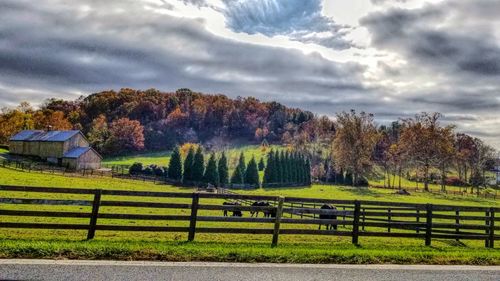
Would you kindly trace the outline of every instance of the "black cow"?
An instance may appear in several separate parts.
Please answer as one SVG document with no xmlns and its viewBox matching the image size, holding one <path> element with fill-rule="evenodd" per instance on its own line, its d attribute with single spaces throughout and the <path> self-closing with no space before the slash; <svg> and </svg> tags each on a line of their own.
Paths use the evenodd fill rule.
<svg viewBox="0 0 500 281">
<path fill-rule="evenodd" d="M 335 214 L 320 214 L 319 217 L 320 219 L 325 220 L 335 220 L 337 219 L 337 215 Z M 320 209 L 323 210 L 330 210 L 335 211 L 337 210 L 335 206 L 327 204 L 323 204 Z M 326 229 L 328 230 L 332 229 L 337 230 L 337 224 L 326 224 Z M 319 224 L 319 229 L 321 229 L 321 225 L 323 224 Z"/>
<path fill-rule="evenodd" d="M 263 201 L 257 201 L 251 204 L 252 207 L 266 207 L 271 205 L 267 202 Z M 252 218 L 255 214 L 255 217 L 258 217 L 259 211 L 260 210 L 254 210 L 250 211 Z"/>
<path fill-rule="evenodd" d="M 264 217 L 268 218 L 272 217 L 276 217 L 276 209 L 274 208 L 272 209 L 262 210 Z M 265 207 L 269 207 L 272 205 L 268 202 L 262 201 L 257 201 L 253 203 L 252 206 Z M 255 215 L 257 218 L 258 216 L 259 211 L 257 210 L 253 211 L 251 211 L 251 216 L 253 217 L 255 213 Z"/>
<path fill-rule="evenodd" d="M 240 206 L 242 205 L 238 202 L 223 202 L 223 205 L 226 206 Z M 236 209 L 232 211 L 232 216 L 241 217 L 242 217 L 242 213 L 241 210 L 238 210 Z M 223 210 L 223 212 L 224 216 L 228 216 L 228 210 Z"/>
</svg>

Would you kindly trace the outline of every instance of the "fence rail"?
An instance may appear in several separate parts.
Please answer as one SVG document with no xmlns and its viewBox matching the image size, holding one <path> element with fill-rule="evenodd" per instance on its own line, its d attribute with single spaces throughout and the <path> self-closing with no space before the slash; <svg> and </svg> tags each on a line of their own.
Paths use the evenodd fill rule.
<svg viewBox="0 0 500 281">
<path fill-rule="evenodd" d="M 352 238 L 352 243 L 358 244 L 360 237 L 380 237 L 417 238 L 424 239 L 426 245 L 431 245 L 432 239 L 475 240 L 484 240 L 486 247 L 494 248 L 494 243 L 500 236 L 495 234 L 500 228 L 496 223 L 500 220 L 495 214 L 499 212 L 500 208 L 468 206 L 459 206 L 352 200 L 338 200 L 307 198 L 245 195 L 230 193 L 186 193 L 64 188 L 11 186 L 0 185 L 0 194 L 8 193 L 9 197 L 0 197 L 0 218 L 13 217 L 26 219 L 21 222 L 0 220 L 0 228 L 14 228 L 87 230 L 87 239 L 93 239 L 98 231 L 177 232 L 187 233 L 189 242 L 194 240 L 197 233 L 212 233 L 272 235 L 272 245 L 277 245 L 281 235 L 315 235 L 348 236 Z M 181 226 L 102 224 L 102 220 L 178 221 L 185 223 Z M 126 210 L 133 207 L 137 210 L 152 209 L 173 210 L 171 214 L 140 214 L 123 211 L 119 213 L 102 211 L 103 208 L 111 206 Z M 264 217 L 222 216 L 222 211 L 233 212 L 265 212 L 273 211 L 273 216 Z M 37 218 L 68 218 L 79 219 L 78 223 L 59 222 L 43 223 L 25 220 L 30 217 Z M 39 205 L 64 206 L 64 211 L 46 211 L 25 209 L 26 205 L 41 206 Z M 44 195 L 56 195 L 69 194 L 86 197 L 75 199 L 43 199 Z M 222 223 L 224 227 L 199 226 L 199 222 Z M 249 202 L 266 201 L 272 203 L 268 206 L 252 206 Z M 220 202 L 227 200 L 245 202 L 240 205 L 224 205 Z M 85 212 L 65 210 L 72 207 L 87 208 Z M 324 204 L 334 205 L 336 209 L 321 209 Z M 170 202 L 148 202 L 154 199 L 159 198 Z M 189 215 L 184 214 L 178 210 L 191 210 Z M 321 229 L 321 225 L 332 225 L 325 230 Z M 239 227 L 232 227 L 230 223 L 240 223 Z M 257 228 L 249 223 L 263 224 Z M 81 219 L 89 219 L 88 223 L 82 223 Z M 15 210 L 7 206 L 18 206 Z M 21 198 L 27 194 L 31 198 Z"/>
</svg>

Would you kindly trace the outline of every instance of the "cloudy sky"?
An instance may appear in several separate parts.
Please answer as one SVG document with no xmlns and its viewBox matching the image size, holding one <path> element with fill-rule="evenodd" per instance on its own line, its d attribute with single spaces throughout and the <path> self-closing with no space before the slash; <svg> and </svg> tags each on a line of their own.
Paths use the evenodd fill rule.
<svg viewBox="0 0 500 281">
<path fill-rule="evenodd" d="M 103 90 L 130 87 L 138 89 L 156 88 L 167 92 L 184 87 L 208 93 L 223 93 L 229 96 L 255 96 L 263 100 L 274 100 L 331 116 L 336 112 L 353 108 L 374 113 L 380 124 L 423 111 L 440 111 L 448 121 L 456 123 L 460 130 L 483 138 L 500 149 L 500 0 L 105 0 L 60 1 L 56 0 L 1 0 L 0 5 L 0 107 L 13 106 L 24 100 L 37 104 L 49 97 L 74 98 Z"/>
</svg>

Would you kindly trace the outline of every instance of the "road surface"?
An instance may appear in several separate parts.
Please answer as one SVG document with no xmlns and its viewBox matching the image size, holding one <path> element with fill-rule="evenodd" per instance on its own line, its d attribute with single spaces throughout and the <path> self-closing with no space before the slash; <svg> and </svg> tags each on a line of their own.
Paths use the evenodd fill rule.
<svg viewBox="0 0 500 281">
<path fill-rule="evenodd" d="M 107 281 L 122 280 L 155 280 L 236 281 L 242 280 L 269 281 L 281 280 L 292 281 L 315 280 L 328 281 L 332 280 L 353 281 L 372 281 L 383 280 L 406 281 L 421 280 L 444 281 L 461 281 L 500 280 L 500 267 L 448 266 L 404 265 L 306 265 L 284 264 L 250 264 L 228 263 L 192 263 L 93 261 L 45 260 L 0 260 L 0 280 L 103 280 Z"/>
</svg>

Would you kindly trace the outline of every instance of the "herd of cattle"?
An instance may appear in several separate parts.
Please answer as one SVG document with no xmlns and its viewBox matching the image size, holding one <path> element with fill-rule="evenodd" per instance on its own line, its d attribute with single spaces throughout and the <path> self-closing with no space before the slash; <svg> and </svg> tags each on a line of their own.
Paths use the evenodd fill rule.
<svg viewBox="0 0 500 281">
<path fill-rule="evenodd" d="M 319 208 L 322 210 L 331 210 L 333 214 L 326 214 L 322 213 L 318 216 L 320 220 L 337 220 L 337 215 L 336 210 L 338 209 L 334 206 L 329 204 L 324 204 Z M 276 208 L 268 208 L 262 210 L 263 214 L 265 218 L 272 218 L 276 217 Z M 257 201 L 251 204 L 252 207 L 270 207 L 272 206 L 269 202 L 263 201 Z M 237 208 L 234 208 L 230 211 L 232 212 L 232 216 L 237 217 L 243 217 L 243 212 Z M 224 202 L 223 205 L 226 206 L 241 206 L 242 204 L 236 201 L 232 201 L 230 202 Z M 337 230 L 337 223 L 332 223 L 330 224 L 325 224 L 327 230 Z M 251 217 L 258 217 L 259 211 L 257 210 L 251 210 L 250 213 Z M 223 213 L 224 216 L 228 216 L 229 211 L 225 209 Z M 319 224 L 319 229 L 321 229 L 322 224 Z"/>
</svg>

